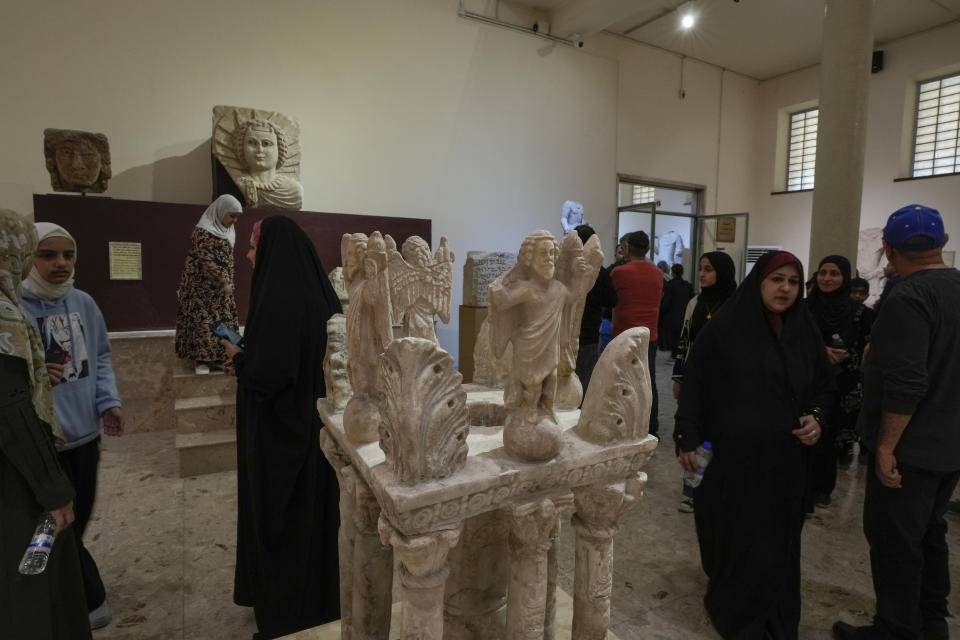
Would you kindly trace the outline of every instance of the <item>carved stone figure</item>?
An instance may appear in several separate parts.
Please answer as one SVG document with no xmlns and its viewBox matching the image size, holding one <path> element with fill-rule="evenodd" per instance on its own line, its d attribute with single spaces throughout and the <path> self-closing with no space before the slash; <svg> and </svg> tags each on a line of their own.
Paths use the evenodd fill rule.
<svg viewBox="0 0 960 640">
<path fill-rule="evenodd" d="M 557 367 L 560 357 L 560 329 L 563 309 L 579 288 L 578 279 L 596 277 L 596 272 L 580 271 L 566 275 L 574 279 L 562 282 L 554 278 L 558 249 L 552 233 L 540 230 L 526 237 L 521 246 L 517 265 L 489 287 L 488 298 L 491 310 L 491 342 L 495 356 L 503 357 L 508 342 L 513 343 L 514 353 L 512 369 L 505 387 L 504 404 L 508 412 L 503 436 L 506 453 L 523 460 L 542 461 L 554 457 L 560 448 L 560 430 L 553 411 L 557 385 Z"/>
<path fill-rule="evenodd" d="M 329 272 L 328 277 L 341 303 L 342 308 L 346 309 L 349 302 L 349 296 L 346 287 L 344 276 L 343 267 L 338 266 Z"/>
<path fill-rule="evenodd" d="M 346 317 L 342 314 L 335 314 L 327 322 L 327 345 L 323 365 L 326 393 L 326 397 L 330 399 L 336 409 L 343 410 L 353 393 L 350 383 L 347 369 L 349 360 L 347 342 Z"/>
<path fill-rule="evenodd" d="M 101 193 L 107 190 L 108 180 L 112 177 L 109 144 L 107 138 L 104 134 L 73 130 L 66 130 L 49 128 L 44 130 L 44 152 L 53 190 L 61 192 Z"/>
<path fill-rule="evenodd" d="M 429 245 L 419 236 L 411 236 L 404 243 L 400 253 L 396 249 L 388 250 L 389 256 L 390 290 L 394 322 L 402 322 L 406 337 L 422 338 L 438 342 L 434 326 L 434 314 L 439 315 L 442 322 L 449 323 L 452 280 L 452 266 L 454 255 L 445 236 L 441 237 L 440 244 L 435 256 L 431 257 Z"/>
<path fill-rule="evenodd" d="M 501 358 L 496 357 L 493 352 L 490 336 L 491 332 L 489 315 L 482 323 L 474 349 L 474 371 L 473 382 L 493 388 L 503 388 L 510 373 L 513 352 L 512 345 L 508 344 Z"/>
<path fill-rule="evenodd" d="M 462 375 L 455 370 L 453 358 L 433 342 L 422 338 L 404 338 L 391 342 L 380 357 L 380 383 L 382 390 L 380 432 L 380 446 L 386 457 L 386 463 L 400 481 L 410 484 L 449 476 L 463 466 L 468 452 L 466 439 L 469 429 L 465 390 L 461 389 Z"/>
<path fill-rule="evenodd" d="M 589 222 L 585 222 L 583 218 L 584 214 L 584 210 L 582 204 L 578 202 L 569 200 L 564 202 L 561 214 L 561 222 L 565 235 L 574 230 L 579 225 L 584 224 L 592 226 Z"/>
<path fill-rule="evenodd" d="M 560 360 L 558 366 L 558 377 L 556 403 L 558 407 L 571 409 L 579 407 L 583 394 L 582 385 L 575 372 L 579 346 L 579 338 L 586 295 L 593 286 L 604 258 L 600 245 L 599 235 L 590 236 L 585 246 L 576 232 L 570 232 L 564 239 L 560 249 L 555 277 L 562 282 L 570 283 L 570 294 L 563 308 L 560 332 Z"/>
<path fill-rule="evenodd" d="M 386 244 L 380 232 L 374 231 L 369 238 L 363 233 L 344 234 L 340 243 L 344 278 L 351 303 L 346 313 L 349 378 L 354 394 L 345 408 L 344 423 L 347 436 L 358 442 L 371 442 L 377 440 L 379 420 L 378 357 L 391 340 L 390 299 L 388 280 Z"/>
<path fill-rule="evenodd" d="M 505 252 L 491 252 L 469 251 L 465 261 L 463 271 L 463 302 L 464 306 L 483 307 L 487 306 L 487 292 L 490 284 L 516 264 L 517 260 L 517 254 Z"/>
<path fill-rule="evenodd" d="M 251 207 L 267 207 L 298 210 L 302 205 L 303 190 L 300 180 L 300 158 L 299 123 L 294 119 L 276 112 L 229 106 L 216 106 L 213 110 L 213 128 L 212 149 L 214 155 L 227 171 L 242 193 L 247 205 Z"/>
<path fill-rule="evenodd" d="M 858 275 L 869 282 L 870 290 L 868 298 L 865 302 L 866 306 L 873 308 L 882 292 L 888 277 L 887 272 L 888 262 L 882 244 L 882 228 L 868 228 L 860 230 L 859 234 L 857 264 Z"/>
<path fill-rule="evenodd" d="M 607 345 L 596 364 L 588 390 L 582 406 L 580 418 L 574 432 L 585 440 L 600 445 L 610 445 L 621 442 L 643 438 L 648 433 L 650 408 L 652 403 L 650 376 L 647 365 L 649 330 L 644 327 L 635 327 L 623 332 Z"/>
</svg>

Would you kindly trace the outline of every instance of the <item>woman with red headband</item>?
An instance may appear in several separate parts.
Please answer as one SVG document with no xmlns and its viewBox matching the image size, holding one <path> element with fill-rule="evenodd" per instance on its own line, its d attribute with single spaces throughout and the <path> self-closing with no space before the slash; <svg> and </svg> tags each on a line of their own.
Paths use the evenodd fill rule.
<svg viewBox="0 0 960 640">
<path fill-rule="evenodd" d="M 788 252 L 765 253 L 739 288 L 700 333 L 685 376 L 675 420 L 680 463 L 686 470 L 695 471 L 694 449 L 705 440 L 713 443 L 713 458 L 695 492 L 695 519 L 702 564 L 709 580 L 704 602 L 715 628 L 723 638 L 796 640 L 800 616 L 800 536 L 810 496 L 812 452 L 822 433 L 821 416 L 833 407 L 836 398 L 823 341 L 802 302 L 803 268 L 798 259 Z"/>
</svg>

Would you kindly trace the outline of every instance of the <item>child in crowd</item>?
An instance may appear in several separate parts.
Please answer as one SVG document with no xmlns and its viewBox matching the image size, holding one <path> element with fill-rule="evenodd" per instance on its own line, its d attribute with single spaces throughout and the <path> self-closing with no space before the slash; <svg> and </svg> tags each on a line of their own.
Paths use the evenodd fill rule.
<svg viewBox="0 0 960 640">
<path fill-rule="evenodd" d="M 111 363 L 111 349 L 103 316 L 92 297 L 73 287 L 77 248 L 75 240 L 67 230 L 52 223 L 36 223 L 39 242 L 34 258 L 34 268 L 23 282 L 22 306 L 36 321 L 45 350 L 48 374 L 54 387 L 54 407 L 64 431 L 65 445 L 59 453 L 60 462 L 75 489 L 76 535 L 91 627 L 95 629 L 108 625 L 112 615 L 106 599 L 105 589 L 95 562 L 83 544 L 82 537 L 92 511 L 96 492 L 101 421 L 105 434 L 118 436 L 122 433 L 124 421 Z"/>
</svg>

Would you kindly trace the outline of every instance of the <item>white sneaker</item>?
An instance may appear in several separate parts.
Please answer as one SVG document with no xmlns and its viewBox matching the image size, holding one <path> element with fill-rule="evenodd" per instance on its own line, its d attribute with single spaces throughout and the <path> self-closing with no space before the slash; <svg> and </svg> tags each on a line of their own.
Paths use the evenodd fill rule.
<svg viewBox="0 0 960 640">
<path fill-rule="evenodd" d="M 105 599 L 102 604 L 94 610 L 89 613 L 90 630 L 94 630 L 102 628 L 108 625 L 112 618 L 112 612 L 107 601 Z"/>
<path fill-rule="evenodd" d="M 210 367 L 205 363 L 198 362 L 195 367 L 195 375 L 205 375 L 210 373 Z"/>
</svg>

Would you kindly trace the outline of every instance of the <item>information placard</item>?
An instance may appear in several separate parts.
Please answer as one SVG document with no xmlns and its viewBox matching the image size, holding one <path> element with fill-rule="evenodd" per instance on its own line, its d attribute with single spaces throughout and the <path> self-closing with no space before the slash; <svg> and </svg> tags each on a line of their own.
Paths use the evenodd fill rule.
<svg viewBox="0 0 960 640">
<path fill-rule="evenodd" d="M 111 280 L 142 280 L 142 245 L 138 242 L 112 242 L 108 242 L 109 250 L 109 272 Z"/>
</svg>

